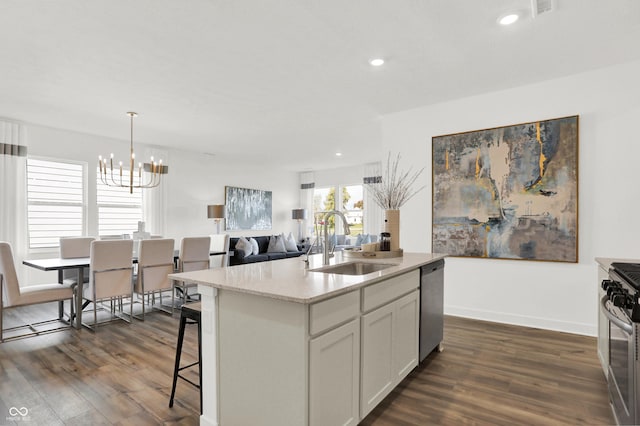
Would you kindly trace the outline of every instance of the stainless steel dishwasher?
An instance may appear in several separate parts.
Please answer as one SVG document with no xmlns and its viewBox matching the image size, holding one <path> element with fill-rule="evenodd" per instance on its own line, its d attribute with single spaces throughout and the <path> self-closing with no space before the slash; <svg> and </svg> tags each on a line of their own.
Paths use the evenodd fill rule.
<svg viewBox="0 0 640 426">
<path fill-rule="evenodd" d="M 419 359 L 421 363 L 435 348 L 442 352 L 443 330 L 443 309 L 444 277 L 444 260 L 440 260 L 433 263 L 421 267 L 420 292 L 420 304 Z"/>
</svg>

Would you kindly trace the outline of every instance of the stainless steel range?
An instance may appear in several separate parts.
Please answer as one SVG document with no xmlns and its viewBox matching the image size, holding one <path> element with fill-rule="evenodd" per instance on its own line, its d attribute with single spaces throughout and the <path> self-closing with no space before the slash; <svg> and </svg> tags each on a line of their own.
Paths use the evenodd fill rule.
<svg viewBox="0 0 640 426">
<path fill-rule="evenodd" d="M 608 279 L 602 282 L 602 287 L 607 293 L 601 300 L 600 308 L 609 321 L 609 354 L 608 381 L 609 395 L 614 415 L 618 424 L 625 425 L 635 425 L 640 424 L 640 373 L 639 348 L 640 330 L 640 263 L 612 263 Z"/>
</svg>

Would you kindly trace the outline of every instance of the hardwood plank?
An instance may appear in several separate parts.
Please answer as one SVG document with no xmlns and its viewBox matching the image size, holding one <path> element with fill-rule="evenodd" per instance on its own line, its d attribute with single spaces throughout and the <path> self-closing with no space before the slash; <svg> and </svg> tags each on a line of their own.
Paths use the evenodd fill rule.
<svg viewBox="0 0 640 426">
<path fill-rule="evenodd" d="M 453 317 L 445 317 L 444 352 L 432 354 L 407 377 L 361 424 L 366 425 L 509 425 L 613 424 L 604 377 L 597 358 L 595 338 Z M 145 322 L 135 320 L 131 325 L 120 321 L 99 327 L 97 332 L 70 330 L 0 344 L 0 423 L 4 421 L 10 407 L 28 407 L 31 424 L 58 424 L 73 425 L 100 424 L 145 425 L 171 423 L 194 425 L 199 424 L 199 394 L 197 389 L 183 381 L 178 381 L 174 406 L 168 407 L 177 337 L 179 311 L 172 317 L 160 312 L 147 314 Z M 13 321 L 53 317 L 57 312 L 56 304 L 24 308 L 11 310 Z M 197 356 L 196 327 L 187 327 L 182 363 L 193 362 Z M 197 370 L 184 372 L 197 381 Z"/>
<path fill-rule="evenodd" d="M 524 424 L 557 425 L 576 424 L 615 424 L 608 402 L 606 382 L 596 354 L 595 338 L 453 317 L 445 317 L 444 352 L 433 353 L 404 380 L 361 424 L 365 425 L 482 424 L 501 425 Z"/>
</svg>

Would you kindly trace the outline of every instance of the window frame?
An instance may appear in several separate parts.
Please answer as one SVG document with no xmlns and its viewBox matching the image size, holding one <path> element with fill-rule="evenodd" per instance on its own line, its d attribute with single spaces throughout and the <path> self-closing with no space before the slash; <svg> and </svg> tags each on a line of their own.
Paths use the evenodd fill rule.
<svg viewBox="0 0 640 426">
<path fill-rule="evenodd" d="M 25 196 L 27 209 L 26 214 L 26 245 L 28 252 L 35 253 L 41 253 L 54 251 L 59 249 L 59 242 L 52 246 L 40 247 L 32 247 L 31 226 L 29 215 L 30 206 L 34 205 L 61 206 L 78 206 L 77 203 L 30 201 L 29 192 L 30 187 L 29 168 L 29 164 L 30 160 L 58 163 L 80 166 L 81 170 L 81 188 L 82 200 L 80 204 L 81 216 L 81 229 L 80 236 L 87 235 L 88 227 L 88 163 L 84 161 L 34 155 L 28 155 L 26 160 L 25 167 L 26 184 L 25 188 L 26 192 Z"/>
<path fill-rule="evenodd" d="M 364 205 L 364 193 L 366 189 L 363 183 L 342 183 L 338 184 L 332 184 L 315 187 L 313 195 L 313 208 L 312 217 L 316 219 L 320 222 L 322 217 L 315 217 L 315 215 L 321 214 L 315 210 L 315 201 L 316 191 L 335 189 L 334 197 L 335 195 L 334 207 L 343 204 L 342 197 L 343 199 L 342 192 L 344 188 L 358 186 L 362 188 L 362 193 L 363 209 L 355 209 L 362 211 L 362 216 L 360 225 L 362 228 L 361 234 L 364 228 L 364 221 L 366 205 Z M 341 220 L 335 222 L 334 228 L 329 228 L 329 233 L 344 234 L 344 228 Z M 346 213 L 356 211 L 353 209 L 344 210 L 342 209 L 337 209 L 339 210 L 346 214 Z M 311 236 L 321 237 L 321 235 L 316 235 L 315 225 Z M 320 231 L 324 225 L 319 225 L 319 229 Z M 314 226 L 316 221 L 312 218 Z M 352 231 L 350 235 L 354 236 L 355 235 Z M 318 211 L 327 211 L 323 209 Z"/>
</svg>

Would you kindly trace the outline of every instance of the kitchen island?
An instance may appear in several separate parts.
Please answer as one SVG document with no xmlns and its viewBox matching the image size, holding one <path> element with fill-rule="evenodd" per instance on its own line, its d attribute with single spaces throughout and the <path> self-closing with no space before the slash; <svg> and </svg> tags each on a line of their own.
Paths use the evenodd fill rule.
<svg viewBox="0 0 640 426">
<path fill-rule="evenodd" d="M 203 410 L 201 425 L 310 425 L 357 424 L 418 364 L 418 335 L 420 268 L 443 259 L 446 255 L 406 253 L 402 257 L 373 260 L 343 259 L 338 252 L 329 266 L 322 266 L 322 255 L 309 256 L 309 265 L 297 258 L 169 275 L 171 279 L 197 284 L 202 298 Z"/>
</svg>

